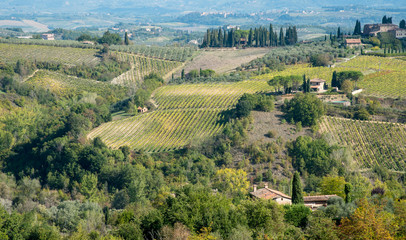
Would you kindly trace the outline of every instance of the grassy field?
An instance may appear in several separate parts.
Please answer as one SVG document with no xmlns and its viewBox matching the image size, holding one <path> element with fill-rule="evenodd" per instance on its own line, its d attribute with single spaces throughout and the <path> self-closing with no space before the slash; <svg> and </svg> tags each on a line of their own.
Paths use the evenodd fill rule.
<svg viewBox="0 0 406 240">
<path fill-rule="evenodd" d="M 186 73 L 194 69 L 212 69 L 219 73 L 223 73 L 231 71 L 245 63 L 247 63 L 255 59 L 263 56 L 271 50 L 268 48 L 248 48 L 246 49 L 240 49 L 236 50 L 230 49 L 221 49 L 201 51 L 199 55 L 195 57 L 191 61 L 187 62 L 184 68 Z"/>
<path fill-rule="evenodd" d="M 69 65 L 80 65 L 84 64 L 92 66 L 96 65 L 100 62 L 100 58 L 96 57 L 97 49 L 87 49 L 64 47 L 43 46 L 35 45 L 11 44 L 0 43 L 0 61 L 5 62 L 15 62 L 20 59 L 25 59 L 33 61 L 53 62 L 58 63 Z"/>
<path fill-rule="evenodd" d="M 104 142 L 109 146 L 115 148 L 126 145 L 137 150 L 143 150 L 149 152 L 157 152 L 178 149 L 193 142 L 204 139 L 217 133 L 222 130 L 223 126 L 219 121 L 221 111 L 228 109 L 234 106 L 243 93 L 252 93 L 262 91 L 269 91 L 270 87 L 263 81 L 245 81 L 234 83 L 200 84 L 170 85 L 159 88 L 154 92 L 153 97 L 158 106 L 156 110 L 152 112 L 137 115 L 133 117 L 119 120 L 107 123 L 100 126 L 89 133 L 88 138 L 101 137 Z"/>
<path fill-rule="evenodd" d="M 352 150 L 352 155 L 360 167 L 370 168 L 376 165 L 381 165 L 393 170 L 404 171 L 406 170 L 406 165 L 405 161 L 406 157 L 406 125 L 382 122 L 362 121 L 330 117 L 324 117 L 320 126 L 320 132 L 327 134 L 337 143 L 344 146 L 349 146 Z"/>
</svg>

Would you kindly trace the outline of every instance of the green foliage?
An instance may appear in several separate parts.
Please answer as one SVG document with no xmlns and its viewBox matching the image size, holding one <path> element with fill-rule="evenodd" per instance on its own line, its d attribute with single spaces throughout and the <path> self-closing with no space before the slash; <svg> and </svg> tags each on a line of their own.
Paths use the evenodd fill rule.
<svg viewBox="0 0 406 240">
<path fill-rule="evenodd" d="M 297 93 L 293 99 L 283 105 L 283 110 L 285 114 L 285 119 L 289 120 L 293 119 L 295 123 L 296 122 L 301 122 L 303 126 L 311 126 L 316 125 L 318 121 L 323 115 L 325 111 L 323 103 L 315 96 L 311 94 L 307 94 Z"/>
<path fill-rule="evenodd" d="M 292 75 L 288 76 L 277 76 L 272 79 L 269 81 L 268 82 L 269 85 L 274 87 L 276 92 L 277 89 L 280 93 L 280 87 L 283 87 L 283 89 L 282 93 L 286 93 L 284 94 L 290 93 L 293 91 L 298 91 L 300 86 L 301 80 L 302 82 L 302 77 L 297 75 Z"/>
<path fill-rule="evenodd" d="M 302 229 L 306 228 L 309 219 L 308 219 L 312 211 L 311 212 L 310 208 L 302 204 L 295 204 L 291 205 L 284 205 L 285 213 L 284 217 L 286 222 L 293 225 L 293 226 L 302 228 Z"/>
<path fill-rule="evenodd" d="M 310 58 L 310 63 L 311 63 L 313 67 L 323 66 L 327 66 L 331 65 L 331 60 L 332 60 L 330 55 L 325 53 L 321 53 L 323 54 L 312 55 Z"/>
<path fill-rule="evenodd" d="M 306 239 L 315 240 L 337 240 L 339 239 L 335 230 L 335 225 L 331 219 L 326 216 L 323 211 L 314 211 L 313 213 L 308 216 L 307 228 L 306 226 L 305 233 Z"/>
<path fill-rule="evenodd" d="M 121 44 L 121 36 L 120 38 L 119 34 L 113 33 L 108 32 L 110 31 L 106 31 L 101 38 L 100 38 L 96 41 L 100 44 L 105 44 L 112 45 Z"/>
<path fill-rule="evenodd" d="M 337 148 L 333 146 L 329 146 L 325 140 L 321 139 L 312 140 L 309 136 L 300 136 L 288 146 L 288 150 L 291 157 L 293 158 L 292 163 L 293 167 L 303 174 L 305 172 L 319 176 L 324 176 L 331 172 L 334 168 L 338 166 L 338 161 L 331 156 L 332 152 Z"/>
</svg>

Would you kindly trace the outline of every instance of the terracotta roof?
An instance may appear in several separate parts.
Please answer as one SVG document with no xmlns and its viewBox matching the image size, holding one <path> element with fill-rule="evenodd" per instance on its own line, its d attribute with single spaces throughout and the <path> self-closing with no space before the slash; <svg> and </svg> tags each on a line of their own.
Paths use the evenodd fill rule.
<svg viewBox="0 0 406 240">
<path fill-rule="evenodd" d="M 310 82 L 325 82 L 327 81 L 322 79 L 316 78 L 315 79 L 311 79 Z"/>
<path fill-rule="evenodd" d="M 332 197 L 337 197 L 337 195 L 319 195 L 315 196 L 305 196 L 303 197 L 305 204 L 306 202 L 321 201 L 326 201 Z"/>
<path fill-rule="evenodd" d="M 345 39 L 346 44 L 361 44 L 361 40 L 359 39 Z"/>
<path fill-rule="evenodd" d="M 265 199 L 273 199 L 279 197 L 281 197 L 291 199 L 291 197 L 283 193 L 276 190 L 271 189 L 267 188 L 261 188 L 263 189 L 258 189 L 257 191 L 249 193 L 252 195 L 258 198 Z"/>
</svg>

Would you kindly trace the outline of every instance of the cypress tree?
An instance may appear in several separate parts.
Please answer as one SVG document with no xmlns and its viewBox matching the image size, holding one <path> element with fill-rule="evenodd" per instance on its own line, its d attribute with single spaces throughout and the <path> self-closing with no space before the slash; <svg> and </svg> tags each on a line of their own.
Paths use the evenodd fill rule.
<svg viewBox="0 0 406 240">
<path fill-rule="evenodd" d="M 346 203 L 350 203 L 351 202 L 351 198 L 350 194 L 352 190 L 352 185 L 350 183 L 346 183 L 345 186 L 344 193 L 345 191 L 345 201 Z"/>
<path fill-rule="evenodd" d="M 338 27 L 337 32 L 337 38 L 341 38 L 341 31 L 340 27 Z"/>
<path fill-rule="evenodd" d="M 285 46 L 285 40 L 282 26 L 280 29 L 279 40 L 279 45 L 281 46 Z"/>
<path fill-rule="evenodd" d="M 224 34 L 223 39 L 223 45 L 224 47 L 228 47 L 227 42 L 228 38 L 228 34 L 226 30 L 224 30 L 224 32 L 223 36 Z"/>
<path fill-rule="evenodd" d="M 296 26 L 293 26 L 293 31 L 292 29 L 293 36 L 293 40 L 295 45 L 298 41 L 298 38 Z"/>
<path fill-rule="evenodd" d="M 310 78 L 308 78 L 306 88 L 307 86 L 307 90 L 306 90 L 308 94 L 310 91 Z"/>
<path fill-rule="evenodd" d="M 206 35 L 207 37 L 206 36 L 207 46 L 205 47 L 210 47 L 211 45 L 211 33 L 210 29 L 207 29 Z"/>
<path fill-rule="evenodd" d="M 384 15 L 384 17 L 382 19 L 382 24 L 384 24 L 388 23 L 388 21 L 386 15 Z"/>
<path fill-rule="evenodd" d="M 353 35 L 361 35 L 361 25 L 359 20 L 357 20 L 356 23 L 354 30 Z"/>
<path fill-rule="evenodd" d="M 183 68 L 181 74 L 181 79 L 184 79 L 185 75 L 185 70 Z"/>
<path fill-rule="evenodd" d="M 334 71 L 332 77 L 332 82 L 331 83 L 332 87 L 338 87 L 337 80 L 337 73 L 338 72 Z"/>
<path fill-rule="evenodd" d="M 130 41 L 128 37 L 128 33 L 126 31 L 125 33 L 125 38 L 124 43 L 125 45 L 129 45 L 130 43 Z"/>
<path fill-rule="evenodd" d="M 406 21 L 403 19 L 402 19 L 399 24 L 399 28 L 406 29 Z"/>
<path fill-rule="evenodd" d="M 292 204 L 304 204 L 301 182 L 299 173 L 296 171 L 294 174 L 292 182 Z"/>
<path fill-rule="evenodd" d="M 388 17 L 387 19 L 387 23 L 390 24 L 392 24 L 392 17 Z"/>
<path fill-rule="evenodd" d="M 248 45 L 251 46 L 252 46 L 253 38 L 253 31 L 251 27 L 250 29 L 248 39 Z"/>
<path fill-rule="evenodd" d="M 303 93 L 306 93 L 307 88 L 306 75 L 303 75 L 303 84 L 302 85 Z"/>
<path fill-rule="evenodd" d="M 222 30 L 223 29 L 219 28 L 218 33 L 218 41 L 219 47 L 223 47 L 223 37 Z"/>
<path fill-rule="evenodd" d="M 274 46 L 274 33 L 272 24 L 270 24 L 269 31 L 270 46 Z"/>
</svg>

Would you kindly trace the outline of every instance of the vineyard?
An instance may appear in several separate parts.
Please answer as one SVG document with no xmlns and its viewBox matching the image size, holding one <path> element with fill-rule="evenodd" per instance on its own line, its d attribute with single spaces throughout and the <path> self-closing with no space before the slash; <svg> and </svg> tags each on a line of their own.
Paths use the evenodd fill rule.
<svg viewBox="0 0 406 240">
<path fill-rule="evenodd" d="M 148 57 L 169 60 L 174 61 L 183 62 L 187 60 L 193 56 L 196 51 L 196 48 L 186 47 L 162 47 L 158 46 L 136 45 L 113 45 L 109 49 L 123 52 L 132 53 L 143 56 Z"/>
<path fill-rule="evenodd" d="M 96 93 L 101 96 L 105 96 L 110 94 L 114 92 L 118 93 L 124 96 L 126 91 L 123 87 L 119 86 L 115 86 L 108 83 L 88 79 L 84 79 L 71 76 L 55 72 L 50 71 L 40 70 L 32 77 L 27 80 L 26 83 L 31 85 L 34 87 L 42 87 L 49 90 L 54 94 L 60 97 L 71 97 L 76 96 L 84 92 L 91 92 Z"/>
<path fill-rule="evenodd" d="M 5 62 L 15 62 L 20 59 L 25 59 L 33 61 L 38 61 L 59 63 L 69 65 L 80 65 L 84 64 L 94 66 L 98 64 L 101 60 L 96 56 L 97 50 L 95 49 L 87 49 L 64 47 L 45 46 L 35 45 L 26 45 L 8 44 L 0 43 L 0 61 Z"/>
<path fill-rule="evenodd" d="M 162 77 L 166 74 L 171 71 L 175 68 L 181 65 L 181 63 L 176 61 L 170 61 L 151 58 L 130 54 L 123 53 L 119 53 L 118 56 L 121 61 L 130 62 L 132 67 L 130 70 L 126 72 L 112 80 L 112 84 L 118 84 L 124 86 L 132 86 L 139 87 L 141 84 L 144 77 L 152 72 L 157 74 Z"/>
<path fill-rule="evenodd" d="M 361 121 L 337 118 L 333 117 L 325 117 L 320 124 L 320 132 L 328 134 L 338 143 L 342 145 L 346 145 L 351 147 L 353 151 L 353 157 L 360 166 L 370 168 L 376 165 L 381 165 L 393 170 L 404 171 L 406 170 L 406 126 L 402 124 L 387 123 L 383 122 Z"/>
<path fill-rule="evenodd" d="M 349 61 L 337 64 L 337 66 L 333 68 L 323 67 L 310 67 L 306 64 L 301 64 L 289 66 L 284 71 L 277 72 L 277 71 L 255 77 L 255 79 L 262 80 L 269 80 L 276 76 L 299 75 L 305 74 L 307 78 L 320 78 L 326 80 L 329 85 L 331 81 L 333 71 L 347 71 L 349 70 L 360 71 L 364 74 L 364 78 L 357 83 L 357 87 L 364 89 L 363 94 L 366 95 L 381 97 L 390 97 L 394 98 L 406 96 L 406 88 L 405 84 L 406 78 L 406 62 L 398 59 L 387 58 L 371 56 L 359 56 Z"/>
<path fill-rule="evenodd" d="M 222 130 L 223 126 L 220 122 L 221 115 L 221 111 L 232 108 L 243 93 L 253 93 L 261 91 L 269 91 L 270 88 L 265 81 L 246 81 L 230 84 L 225 83 L 219 84 L 196 84 L 174 85 L 165 86 L 156 90 L 153 98 L 159 106 L 154 112 L 140 114 L 133 117 L 106 123 L 93 130 L 87 137 L 90 138 L 101 137 L 104 142 L 109 146 L 115 148 L 126 145 L 137 150 L 143 150 L 149 152 L 158 152 L 178 149 L 192 142 L 212 136 Z"/>
</svg>

